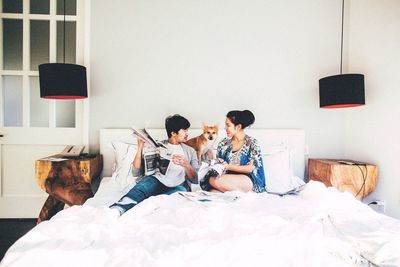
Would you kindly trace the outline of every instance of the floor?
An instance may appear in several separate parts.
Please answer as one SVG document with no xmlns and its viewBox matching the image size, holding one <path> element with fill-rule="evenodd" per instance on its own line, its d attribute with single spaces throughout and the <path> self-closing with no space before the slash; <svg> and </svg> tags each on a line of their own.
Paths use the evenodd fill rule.
<svg viewBox="0 0 400 267">
<path fill-rule="evenodd" d="M 36 225 L 36 219 L 0 219 L 0 261 L 4 256 L 4 255 L 10 246 L 17 240 L 31 229 Z"/>
</svg>

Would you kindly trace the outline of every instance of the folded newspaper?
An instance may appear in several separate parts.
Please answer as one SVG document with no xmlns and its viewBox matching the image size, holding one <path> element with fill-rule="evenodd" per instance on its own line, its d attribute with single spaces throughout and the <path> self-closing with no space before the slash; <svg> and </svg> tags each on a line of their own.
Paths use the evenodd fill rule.
<svg viewBox="0 0 400 267">
<path fill-rule="evenodd" d="M 168 169 L 169 165 L 171 161 L 172 154 L 168 150 L 167 146 L 161 142 L 153 138 L 145 128 L 139 129 L 132 127 L 132 135 L 135 137 L 140 139 L 145 142 L 145 148 L 143 149 L 142 156 L 144 164 L 144 173 L 146 176 L 156 174 L 154 173 L 159 172 L 164 175 L 165 175 Z"/>
<path fill-rule="evenodd" d="M 228 203 L 233 202 L 239 199 L 239 196 L 234 194 L 233 192 L 225 193 L 217 193 L 202 191 L 197 191 L 195 192 L 178 192 L 179 194 L 187 199 L 200 204 L 207 206 L 211 205 L 215 203 Z"/>
<path fill-rule="evenodd" d="M 281 196 L 290 195 L 296 195 L 304 189 L 306 184 L 302 184 L 302 185 L 296 187 L 292 189 L 285 192 L 272 192 L 267 190 L 266 192 L 270 194 L 272 194 L 277 195 L 283 197 Z"/>
</svg>

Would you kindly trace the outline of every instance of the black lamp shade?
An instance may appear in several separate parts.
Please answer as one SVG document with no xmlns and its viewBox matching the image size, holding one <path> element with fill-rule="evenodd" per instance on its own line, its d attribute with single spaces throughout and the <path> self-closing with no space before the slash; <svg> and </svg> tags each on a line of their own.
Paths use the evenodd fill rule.
<svg viewBox="0 0 400 267">
<path fill-rule="evenodd" d="M 39 65 L 40 94 L 41 98 L 52 99 L 80 99 L 87 98 L 87 85 L 86 68 L 83 66 L 74 64 L 56 63 L 47 63 Z"/>
<path fill-rule="evenodd" d="M 342 74 L 340 75 L 336 75 L 323 78 L 319 80 L 319 85 L 320 107 L 323 108 L 339 108 L 360 106 L 365 104 L 364 79 L 364 75 L 360 74 Z"/>
</svg>

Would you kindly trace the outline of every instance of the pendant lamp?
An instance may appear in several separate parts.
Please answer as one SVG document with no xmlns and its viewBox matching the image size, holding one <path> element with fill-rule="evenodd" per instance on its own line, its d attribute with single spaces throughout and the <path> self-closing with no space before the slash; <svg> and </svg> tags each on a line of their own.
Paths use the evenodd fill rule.
<svg viewBox="0 0 400 267">
<path fill-rule="evenodd" d="M 341 40 L 341 47 L 340 74 L 331 76 L 325 77 L 319 80 L 319 86 L 320 108 L 340 108 L 360 106 L 365 104 L 364 76 L 363 74 L 343 74 L 342 71 L 343 45 L 343 31 L 344 9 L 344 0 L 342 0 L 342 17 Z"/>
<path fill-rule="evenodd" d="M 63 37 L 63 63 L 47 63 L 39 65 L 40 97 L 48 99 L 80 99 L 87 98 L 87 88 L 86 67 L 75 64 L 65 64 L 65 27 L 66 5 L 64 0 L 64 14 L 63 26 L 64 30 Z"/>
</svg>

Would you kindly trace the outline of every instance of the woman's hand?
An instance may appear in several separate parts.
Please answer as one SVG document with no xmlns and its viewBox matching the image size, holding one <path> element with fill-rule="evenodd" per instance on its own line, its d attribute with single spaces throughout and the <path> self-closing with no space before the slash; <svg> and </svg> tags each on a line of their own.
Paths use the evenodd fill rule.
<svg viewBox="0 0 400 267">
<path fill-rule="evenodd" d="M 224 171 L 229 171 L 231 166 L 231 165 L 226 162 L 224 162 L 222 163 L 224 167 Z"/>
<path fill-rule="evenodd" d="M 226 171 L 230 170 L 232 165 L 231 165 L 222 159 L 220 158 L 217 160 L 219 160 L 219 164 L 220 162 L 224 167 L 224 171 Z"/>
<path fill-rule="evenodd" d="M 242 173 L 252 173 L 254 169 L 254 166 L 252 162 L 248 162 L 250 163 L 247 165 L 238 165 L 224 164 L 224 170 L 226 171 L 230 171 Z"/>
</svg>

